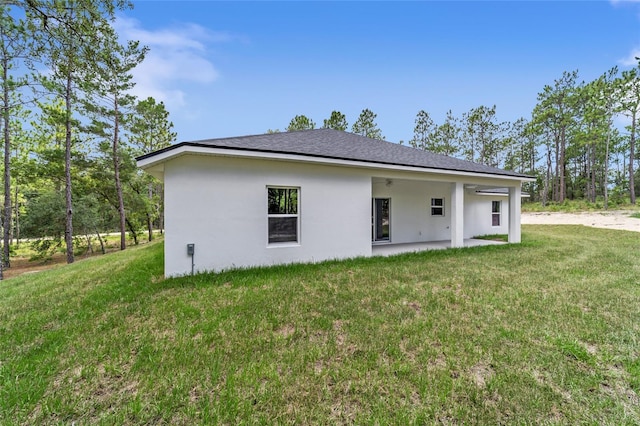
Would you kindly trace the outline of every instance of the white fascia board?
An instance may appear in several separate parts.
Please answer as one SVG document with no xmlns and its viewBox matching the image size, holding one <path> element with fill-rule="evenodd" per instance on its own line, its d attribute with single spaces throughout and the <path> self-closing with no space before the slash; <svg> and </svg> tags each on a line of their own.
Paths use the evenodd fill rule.
<svg viewBox="0 0 640 426">
<path fill-rule="evenodd" d="M 137 161 L 137 166 L 142 169 L 145 170 L 157 164 L 163 163 L 170 159 L 180 156 L 192 151 L 192 147 L 184 145 L 176 148 L 165 151 Z"/>
<path fill-rule="evenodd" d="M 468 192 L 472 195 L 482 196 L 501 197 L 508 197 L 509 194 L 508 193 L 496 192 L 486 192 L 482 193 L 474 191 L 470 191 Z"/>
<path fill-rule="evenodd" d="M 495 196 L 502 197 L 508 197 L 509 195 L 508 193 L 500 192 L 489 192 L 491 191 L 483 192 L 478 192 L 474 191 L 470 193 L 478 196 L 484 196 L 497 197 Z M 526 193 L 521 193 L 521 198 L 530 198 L 530 194 Z"/>
<path fill-rule="evenodd" d="M 451 175 L 463 178 L 486 178 L 524 182 L 532 181 L 536 179 L 503 175 L 441 169 L 368 162 L 357 160 L 338 159 L 323 157 L 316 157 L 307 155 L 233 149 L 197 146 L 184 145 L 138 161 L 137 166 L 144 169 L 172 158 L 187 154 L 221 156 L 240 158 L 263 159 L 309 163 L 381 170 Z"/>
</svg>

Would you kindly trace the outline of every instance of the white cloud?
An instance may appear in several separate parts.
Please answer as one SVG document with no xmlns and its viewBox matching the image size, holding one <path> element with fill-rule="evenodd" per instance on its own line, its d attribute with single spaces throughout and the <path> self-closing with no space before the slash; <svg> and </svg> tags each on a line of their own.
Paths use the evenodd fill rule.
<svg viewBox="0 0 640 426">
<path fill-rule="evenodd" d="M 640 46 L 636 46 L 638 47 L 633 48 L 629 54 L 625 57 L 618 60 L 618 63 L 624 66 L 634 66 L 638 64 L 636 57 L 640 57 Z M 610 0 L 610 3 L 615 7 L 633 5 L 629 7 L 636 8 L 636 4 L 640 4 L 640 0 Z M 640 20 L 640 13 L 638 16 Z"/>
<path fill-rule="evenodd" d="M 180 84 L 191 83 L 208 84 L 214 82 L 218 78 L 219 73 L 207 56 L 207 43 L 224 42 L 233 39 L 229 34 L 213 32 L 199 25 L 186 23 L 171 27 L 154 30 L 149 30 L 142 28 L 140 22 L 134 19 L 118 16 L 114 26 L 121 38 L 128 40 L 139 40 L 141 45 L 149 46 L 149 51 L 143 63 L 136 67 L 133 72 L 136 85 L 132 92 L 142 99 L 151 96 L 158 100 L 175 107 L 184 107 L 187 102 L 187 95 L 184 90 L 180 90 Z"/>
<path fill-rule="evenodd" d="M 624 66 L 634 66 L 638 64 L 638 59 L 637 61 L 636 57 L 640 57 L 640 47 L 632 50 L 627 57 L 623 58 L 619 60 L 619 63 Z"/>
<path fill-rule="evenodd" d="M 640 3 L 640 0 L 610 0 L 610 4 L 614 7 L 634 7 L 638 4 Z"/>
</svg>

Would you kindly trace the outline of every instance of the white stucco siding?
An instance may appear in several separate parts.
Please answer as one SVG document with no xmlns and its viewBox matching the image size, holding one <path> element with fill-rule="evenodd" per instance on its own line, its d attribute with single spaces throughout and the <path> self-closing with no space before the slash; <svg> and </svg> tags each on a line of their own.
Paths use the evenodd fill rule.
<svg viewBox="0 0 640 426">
<path fill-rule="evenodd" d="M 423 242 L 428 241 L 446 240 L 450 238 L 450 184 L 432 181 L 391 179 L 389 184 L 386 180 L 374 179 L 373 184 L 373 198 L 391 198 L 391 204 L 391 243 Z M 443 198 L 445 202 L 445 216 L 431 216 L 431 198 Z"/>
<path fill-rule="evenodd" d="M 465 204 L 464 221 L 464 238 L 471 238 L 475 236 L 497 234 L 508 234 L 509 212 L 509 200 L 507 196 L 476 195 L 470 191 L 466 191 L 464 195 Z M 501 213 L 500 226 L 492 226 L 492 201 L 501 201 Z"/>
<path fill-rule="evenodd" d="M 305 262 L 370 255 L 371 180 L 369 175 L 356 169 L 265 160 L 185 155 L 166 162 L 164 173 L 166 211 L 165 274 L 169 276 L 191 273 L 191 260 L 185 248 L 188 243 L 195 243 L 195 271 L 201 271 L 296 262 Z M 267 186 L 283 186 L 300 188 L 300 220 L 299 243 L 268 245 Z"/>
</svg>

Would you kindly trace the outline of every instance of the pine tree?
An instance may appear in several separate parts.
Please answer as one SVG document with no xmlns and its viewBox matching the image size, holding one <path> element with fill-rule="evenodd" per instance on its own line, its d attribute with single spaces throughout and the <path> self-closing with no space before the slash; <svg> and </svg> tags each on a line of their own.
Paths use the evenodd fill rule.
<svg viewBox="0 0 640 426">
<path fill-rule="evenodd" d="M 382 134 L 380 130 L 375 122 L 377 115 L 368 109 L 363 109 L 360 115 L 357 120 L 352 127 L 352 132 L 373 139 L 384 140 L 384 136 Z"/>
</svg>

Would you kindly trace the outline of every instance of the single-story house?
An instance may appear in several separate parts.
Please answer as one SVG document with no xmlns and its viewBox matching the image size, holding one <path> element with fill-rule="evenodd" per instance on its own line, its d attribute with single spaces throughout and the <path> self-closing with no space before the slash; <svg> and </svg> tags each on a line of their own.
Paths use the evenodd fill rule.
<svg viewBox="0 0 640 426">
<path fill-rule="evenodd" d="M 165 220 L 165 276 L 173 276 L 198 271 L 218 271 L 229 268 L 316 261 L 374 255 L 378 246 L 443 241 L 450 247 L 461 247 L 474 236 L 493 234 L 508 234 L 508 242 L 519 243 L 521 238 L 520 221 L 521 183 L 532 179 L 522 174 L 457 159 L 397 144 L 330 129 L 311 130 L 184 142 L 138 157 L 138 166 L 164 182 Z"/>
</svg>

